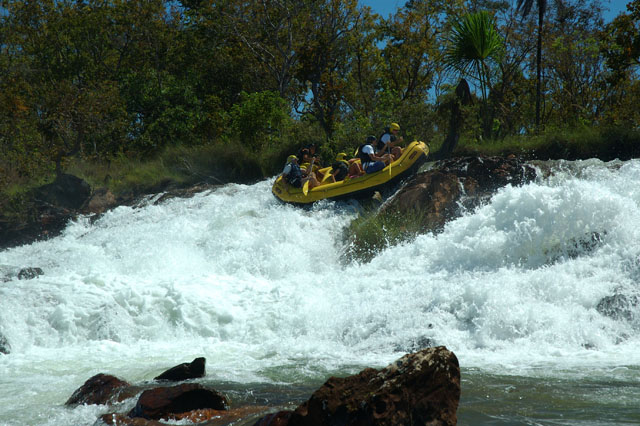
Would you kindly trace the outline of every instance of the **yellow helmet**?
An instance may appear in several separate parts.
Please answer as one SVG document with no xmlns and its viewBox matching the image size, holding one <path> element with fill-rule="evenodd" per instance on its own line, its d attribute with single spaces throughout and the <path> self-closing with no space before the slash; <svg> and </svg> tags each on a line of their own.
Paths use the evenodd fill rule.
<svg viewBox="0 0 640 426">
<path fill-rule="evenodd" d="M 344 160 L 347 155 L 348 154 L 341 152 L 343 153 L 338 153 L 336 156 L 336 160 L 339 161 Z"/>
<path fill-rule="evenodd" d="M 399 124 L 395 123 L 391 123 L 390 125 L 390 129 L 393 130 L 400 130 L 400 128 Z"/>
<path fill-rule="evenodd" d="M 294 155 L 289 155 L 287 158 L 287 163 L 289 163 L 293 161 L 293 160 L 297 160 L 297 157 Z"/>
</svg>

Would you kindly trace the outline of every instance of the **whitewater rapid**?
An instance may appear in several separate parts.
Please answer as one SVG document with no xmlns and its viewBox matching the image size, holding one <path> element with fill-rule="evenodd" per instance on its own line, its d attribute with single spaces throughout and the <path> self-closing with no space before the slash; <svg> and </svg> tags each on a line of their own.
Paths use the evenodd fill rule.
<svg viewBox="0 0 640 426">
<path fill-rule="evenodd" d="M 290 383 L 355 372 L 367 366 L 382 367 L 405 353 L 429 345 L 445 345 L 456 354 L 462 367 L 524 376 L 609 377 L 636 382 L 640 376 L 640 307 L 632 306 L 624 318 L 605 316 L 596 308 L 603 298 L 617 294 L 631 297 L 640 293 L 640 161 L 604 163 L 592 160 L 557 164 L 552 175 L 521 187 L 504 187 L 484 205 L 448 223 L 442 233 L 419 235 L 415 240 L 382 251 L 370 263 L 345 263 L 343 230 L 357 214 L 357 203 L 322 203 L 309 211 L 281 204 L 270 194 L 271 179 L 252 185 L 228 185 L 184 199 L 172 199 L 158 203 L 152 197 L 137 207 L 118 207 L 93 222 L 86 217 L 70 223 L 60 237 L 0 252 L 0 273 L 23 267 L 40 267 L 45 273 L 35 279 L 0 282 L 0 332 L 11 344 L 11 353 L 0 357 L 0 424 L 91 424 L 104 407 L 63 408 L 62 404 L 86 379 L 101 371 L 135 382 L 149 380 L 168 367 L 201 356 L 207 357 L 207 375 L 217 380 L 244 383 Z"/>
</svg>

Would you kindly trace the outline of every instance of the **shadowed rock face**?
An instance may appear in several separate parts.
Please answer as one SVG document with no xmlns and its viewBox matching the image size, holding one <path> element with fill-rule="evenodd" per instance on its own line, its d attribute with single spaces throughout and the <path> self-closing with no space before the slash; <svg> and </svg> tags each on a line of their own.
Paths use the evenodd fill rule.
<svg viewBox="0 0 640 426">
<path fill-rule="evenodd" d="M 456 413 L 460 396 L 460 371 L 458 361 L 454 354 L 443 347 L 427 348 L 417 353 L 408 354 L 382 370 L 366 369 L 356 375 L 344 378 L 331 378 L 304 403 L 292 413 L 286 411 L 266 416 L 257 422 L 255 426 L 303 426 L 374 425 L 454 425 L 458 422 Z"/>
<path fill-rule="evenodd" d="M 156 377 L 155 380 L 178 381 L 188 380 L 188 379 L 204 377 L 205 375 L 205 365 L 206 361 L 204 357 L 195 358 L 191 363 L 185 363 L 175 366 Z"/>
<path fill-rule="evenodd" d="M 473 208 L 491 196 L 498 189 L 507 185 L 521 185 L 535 179 L 536 175 L 535 169 L 515 158 L 489 157 L 465 157 L 435 162 L 431 170 L 420 173 L 411 180 L 391 199 L 387 202 L 380 213 L 396 212 L 402 214 L 414 211 L 420 211 L 425 231 L 440 231 L 446 222 L 458 216 L 462 208 Z"/>
</svg>

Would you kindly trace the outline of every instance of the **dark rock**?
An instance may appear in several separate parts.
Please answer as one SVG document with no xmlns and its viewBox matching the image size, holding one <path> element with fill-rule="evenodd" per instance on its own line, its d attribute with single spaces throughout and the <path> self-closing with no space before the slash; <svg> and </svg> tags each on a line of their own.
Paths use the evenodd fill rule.
<svg viewBox="0 0 640 426">
<path fill-rule="evenodd" d="M 25 280 L 32 279 L 44 274 L 43 270 L 41 268 L 35 267 L 28 267 L 20 270 L 17 276 L 18 280 Z"/>
<path fill-rule="evenodd" d="M 276 413 L 263 418 L 255 424 L 262 426 L 282 426 L 393 425 L 455 425 L 457 421 L 456 413 L 460 396 L 460 371 L 458 361 L 454 354 L 442 346 L 423 350 L 413 354 L 408 354 L 382 370 L 366 369 L 356 375 L 345 378 L 331 378 L 304 403 L 290 415 L 285 412 Z"/>
<path fill-rule="evenodd" d="M 634 295 L 615 294 L 615 295 L 602 298 L 595 309 L 603 315 L 604 315 L 617 320 L 623 320 L 632 321 L 636 315 L 640 317 L 640 296 Z"/>
<path fill-rule="evenodd" d="M 50 184 L 42 186 L 36 190 L 36 195 L 38 199 L 52 205 L 70 209 L 79 209 L 87 200 L 91 193 L 91 188 L 87 182 L 75 176 L 67 174 L 62 174 L 56 178 L 56 180 Z"/>
<path fill-rule="evenodd" d="M 109 403 L 118 402 L 133 396 L 137 392 L 126 382 L 121 380 L 114 376 L 103 374 L 102 373 L 94 376 L 89 379 L 79 388 L 74 392 L 65 405 L 74 405 L 78 404 L 93 405 L 93 404 L 100 405 Z"/>
<path fill-rule="evenodd" d="M 193 384 L 183 384 L 171 387 L 160 387 L 144 391 L 141 395 L 136 405 L 129 413 L 129 417 L 141 417 L 155 420 L 165 418 L 170 418 L 178 414 L 200 409 L 205 409 L 209 408 L 217 410 L 227 410 L 229 405 L 228 399 L 223 395 L 214 390 L 206 388 L 199 384 L 191 383 Z"/>
<path fill-rule="evenodd" d="M 11 347 L 8 341 L 4 335 L 0 333 L 0 354 L 9 354 L 11 351 Z"/>
<path fill-rule="evenodd" d="M 156 377 L 155 380 L 180 381 L 196 378 L 205 377 L 205 365 L 206 361 L 204 357 L 195 358 L 191 363 L 185 363 L 175 366 Z"/>
<path fill-rule="evenodd" d="M 265 416 L 256 422 L 253 426 L 288 426 L 291 418 L 294 413 L 293 411 L 282 411 Z"/>
<path fill-rule="evenodd" d="M 174 421 L 180 421 L 180 425 L 185 420 L 191 422 L 187 424 L 200 424 L 208 426 L 225 426 L 235 424 L 244 424 L 245 419 L 253 418 L 258 414 L 263 413 L 269 409 L 267 407 L 255 406 L 246 406 L 231 410 L 200 409 L 173 415 L 167 420 Z M 138 417 L 133 418 L 121 413 L 109 413 L 101 416 L 94 426 L 166 426 L 166 423 L 155 420 L 151 420 Z"/>
<path fill-rule="evenodd" d="M 118 413 L 103 414 L 93 426 L 105 426 L 103 425 L 112 426 L 166 426 L 166 423 L 161 422 L 157 421 L 140 418 L 131 418 L 124 414 Z"/>
<path fill-rule="evenodd" d="M 520 185 L 533 180 L 536 176 L 535 169 L 514 157 L 466 157 L 439 161 L 435 163 L 431 169 L 415 176 L 387 202 L 381 210 L 379 214 L 396 213 L 402 214 L 414 211 L 420 212 L 423 231 L 440 231 L 445 223 L 457 217 L 465 209 L 474 208 L 488 198 L 499 188 L 509 184 Z"/>
</svg>

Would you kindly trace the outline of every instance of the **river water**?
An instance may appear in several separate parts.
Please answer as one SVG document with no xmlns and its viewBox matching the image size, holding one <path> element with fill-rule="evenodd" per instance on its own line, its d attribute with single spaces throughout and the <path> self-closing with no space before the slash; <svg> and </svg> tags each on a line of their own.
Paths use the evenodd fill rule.
<svg viewBox="0 0 640 426">
<path fill-rule="evenodd" d="M 92 223 L 86 217 L 72 223 L 57 238 L 0 252 L 0 270 L 7 276 L 20 267 L 42 267 L 44 274 L 34 279 L 0 282 L 0 332 L 11 344 L 11 353 L 0 357 L 0 425 L 92 425 L 97 416 L 112 408 L 103 406 L 63 407 L 70 395 L 90 377 L 102 371 L 136 384 L 148 381 L 171 366 L 203 356 L 208 360 L 206 383 L 230 393 L 236 403 L 282 405 L 301 403 L 329 376 L 353 374 L 366 367 L 382 368 L 405 353 L 429 345 L 445 345 L 457 355 L 462 369 L 462 396 L 458 412 L 459 424 L 526 424 L 571 425 L 640 424 L 640 307 L 632 303 L 608 316 L 596 308 L 603 298 L 616 295 L 630 302 L 640 293 L 640 161 L 606 163 L 591 161 L 555 164 L 552 176 L 521 187 L 505 187 L 484 205 L 447 224 L 443 233 L 419 235 L 414 241 L 386 249 L 366 264 L 344 263 L 343 231 L 357 211 L 357 203 L 325 203 L 308 210 L 278 204 L 270 192 L 271 180 L 251 185 L 228 185 L 190 198 L 116 208 Z"/>
</svg>

